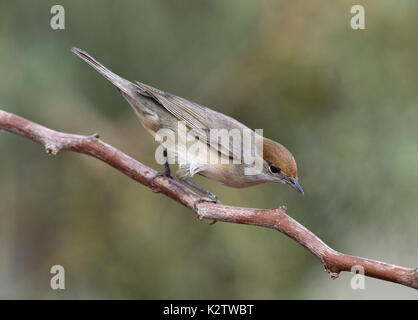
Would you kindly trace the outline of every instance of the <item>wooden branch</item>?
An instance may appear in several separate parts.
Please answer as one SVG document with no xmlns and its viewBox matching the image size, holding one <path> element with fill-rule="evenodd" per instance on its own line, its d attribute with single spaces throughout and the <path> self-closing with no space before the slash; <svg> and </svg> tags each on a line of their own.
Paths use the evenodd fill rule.
<svg viewBox="0 0 418 320">
<path fill-rule="evenodd" d="M 199 218 L 227 222 L 260 226 L 274 229 L 286 235 L 299 243 L 319 259 L 334 280 L 341 271 L 351 271 L 354 266 L 362 267 L 366 276 L 398 283 L 418 290 L 418 268 L 408 268 L 389 264 L 369 259 L 343 254 L 332 249 L 310 231 L 286 214 L 286 208 L 282 207 L 271 209 L 257 209 L 228 206 L 207 202 L 198 203 L 200 196 L 176 181 L 172 179 L 162 176 L 156 178 L 151 187 L 151 180 L 156 171 L 142 164 L 115 148 L 101 141 L 97 134 L 90 136 L 75 135 L 55 131 L 10 113 L 0 110 L 0 129 L 8 131 L 30 139 L 43 145 L 47 153 L 55 155 L 62 150 L 72 151 L 86 154 L 101 160 L 105 162 L 131 178 L 150 188 L 156 188 L 162 193 L 194 211 L 196 206 Z"/>
</svg>

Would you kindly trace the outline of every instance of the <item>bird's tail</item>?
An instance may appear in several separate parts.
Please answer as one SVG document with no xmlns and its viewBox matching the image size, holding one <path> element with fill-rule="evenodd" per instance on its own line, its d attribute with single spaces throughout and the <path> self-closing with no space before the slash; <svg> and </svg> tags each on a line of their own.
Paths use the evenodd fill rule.
<svg viewBox="0 0 418 320">
<path fill-rule="evenodd" d="M 96 60 L 86 52 L 77 48 L 73 47 L 72 52 L 74 53 L 94 68 L 106 78 L 113 84 L 123 93 L 129 96 L 135 90 L 136 86 L 131 82 L 119 76 L 108 69 L 103 65 Z"/>
</svg>

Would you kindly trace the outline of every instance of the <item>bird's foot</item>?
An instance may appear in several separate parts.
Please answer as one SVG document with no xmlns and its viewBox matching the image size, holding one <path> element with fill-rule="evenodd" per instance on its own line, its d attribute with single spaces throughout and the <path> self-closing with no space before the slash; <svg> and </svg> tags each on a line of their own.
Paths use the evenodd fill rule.
<svg viewBox="0 0 418 320">
<path fill-rule="evenodd" d="M 171 174 L 171 169 L 168 160 L 167 153 L 167 149 L 164 149 L 163 154 L 163 155 L 165 159 L 164 166 L 164 170 L 158 172 L 150 179 L 149 184 L 153 192 L 158 193 L 161 191 L 159 189 L 154 187 L 153 182 L 156 178 L 160 176 L 164 176 L 170 178 L 170 179 L 174 179 Z"/>
<path fill-rule="evenodd" d="M 182 182 L 193 188 L 201 193 L 206 196 L 204 199 L 209 199 L 204 201 L 206 201 L 218 203 L 220 204 L 220 202 L 217 196 L 214 194 L 210 192 L 191 181 L 187 179 L 180 179 Z"/>
<path fill-rule="evenodd" d="M 203 221 L 203 217 L 200 213 L 197 206 L 201 203 L 204 202 L 210 202 L 218 204 L 222 204 L 221 203 L 216 195 L 212 193 L 208 192 L 206 195 L 208 196 L 206 197 L 201 197 L 193 203 L 194 210 L 199 220 Z M 208 224 L 211 225 L 212 225 L 216 223 L 218 221 L 214 220 Z"/>
<path fill-rule="evenodd" d="M 154 193 L 159 193 L 160 191 L 158 188 L 154 187 L 153 183 L 156 178 L 162 176 L 169 177 L 167 178 L 174 179 L 171 174 L 171 170 L 166 168 L 162 171 L 158 172 L 150 179 L 149 184 L 151 188 Z"/>
<path fill-rule="evenodd" d="M 205 201 L 213 202 L 219 204 L 221 204 L 221 202 L 220 202 L 218 197 L 214 194 L 208 191 L 206 191 L 205 195 L 208 197 L 203 197 L 203 199 L 207 199 Z"/>
</svg>

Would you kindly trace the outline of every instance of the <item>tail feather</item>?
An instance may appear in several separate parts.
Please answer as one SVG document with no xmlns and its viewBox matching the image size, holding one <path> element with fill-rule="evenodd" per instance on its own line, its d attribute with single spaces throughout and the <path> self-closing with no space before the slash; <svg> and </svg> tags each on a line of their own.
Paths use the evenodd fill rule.
<svg viewBox="0 0 418 320">
<path fill-rule="evenodd" d="M 81 58 L 100 73 L 119 89 L 123 93 L 129 95 L 136 89 L 136 85 L 129 81 L 119 76 L 108 69 L 103 65 L 96 60 L 86 52 L 77 48 L 73 47 L 71 51 Z"/>
</svg>

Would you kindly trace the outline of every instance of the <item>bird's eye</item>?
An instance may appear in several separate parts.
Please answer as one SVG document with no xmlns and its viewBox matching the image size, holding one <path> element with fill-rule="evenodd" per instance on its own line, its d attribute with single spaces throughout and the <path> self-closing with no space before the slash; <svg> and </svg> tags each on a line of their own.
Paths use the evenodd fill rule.
<svg viewBox="0 0 418 320">
<path fill-rule="evenodd" d="M 276 174 L 277 172 L 278 174 L 280 170 L 276 167 L 272 165 L 271 165 L 269 169 L 270 169 L 271 173 Z"/>
</svg>

